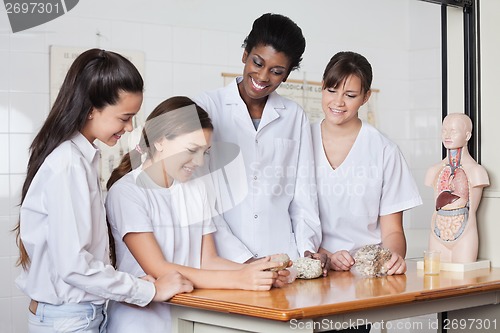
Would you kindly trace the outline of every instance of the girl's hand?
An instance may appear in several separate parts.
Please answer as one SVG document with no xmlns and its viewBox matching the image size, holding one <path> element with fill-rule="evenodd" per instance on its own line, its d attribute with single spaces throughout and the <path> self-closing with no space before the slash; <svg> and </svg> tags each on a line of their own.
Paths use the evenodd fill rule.
<svg viewBox="0 0 500 333">
<path fill-rule="evenodd" d="M 351 268 L 355 263 L 354 259 L 353 258 L 349 253 L 349 252 L 345 250 L 341 250 L 334 253 L 330 256 L 332 267 L 333 270 L 340 271 L 349 271 Z"/>
<path fill-rule="evenodd" d="M 272 286 L 278 288 L 280 288 L 286 286 L 287 284 L 293 282 L 293 281 L 290 282 L 290 276 L 291 272 L 287 269 L 282 269 L 284 270 L 279 270 L 277 273 L 278 275 L 275 281 Z"/>
<path fill-rule="evenodd" d="M 279 288 L 283 287 L 287 284 L 290 283 L 290 272 L 287 268 L 292 266 L 293 262 L 289 259 L 288 255 L 280 254 L 274 254 L 270 256 L 270 260 L 279 264 L 280 269 L 278 270 L 277 271 L 278 275 L 274 283 L 273 282 L 273 287 L 275 287 Z M 281 260 L 283 258 L 288 258 L 287 262 L 283 262 L 281 263 L 277 260 Z"/>
<path fill-rule="evenodd" d="M 313 253 L 309 251 L 305 251 L 304 253 L 304 257 L 315 259 L 321 261 L 321 266 L 323 269 L 323 276 L 327 276 L 330 269 L 334 269 L 332 267 L 332 262 L 330 257 L 325 253 Z"/>
<path fill-rule="evenodd" d="M 243 268 L 237 271 L 230 271 L 236 273 L 237 284 L 241 289 L 248 290 L 270 290 L 271 288 L 278 278 L 279 274 L 278 272 L 267 271 L 275 267 L 279 267 L 282 263 L 271 262 L 269 257 L 264 257 L 266 258 L 259 259 L 248 264 L 245 264 Z"/>
<path fill-rule="evenodd" d="M 154 281 L 154 284 L 156 289 L 156 293 L 152 301 L 165 301 L 171 298 L 175 295 L 179 293 L 191 292 L 193 289 L 193 283 L 186 278 L 177 271 L 172 270 L 167 273 Z M 142 279 L 150 281 L 155 279 L 148 275 Z"/>
<path fill-rule="evenodd" d="M 386 263 L 386 266 L 388 270 L 387 275 L 402 274 L 406 272 L 407 268 L 406 263 L 403 257 L 396 253 L 392 253 L 391 259 Z"/>
</svg>

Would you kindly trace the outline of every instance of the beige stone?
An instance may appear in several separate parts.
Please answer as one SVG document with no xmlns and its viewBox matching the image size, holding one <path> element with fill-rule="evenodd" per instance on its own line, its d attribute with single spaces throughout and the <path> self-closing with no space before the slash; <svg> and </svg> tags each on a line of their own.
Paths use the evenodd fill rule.
<svg viewBox="0 0 500 333">
<path fill-rule="evenodd" d="M 357 251 L 356 252 L 353 257 L 355 261 L 355 265 L 354 266 L 357 272 L 358 272 L 364 276 L 371 277 L 375 277 L 382 276 L 386 275 L 388 270 L 385 264 L 389 261 L 392 255 L 391 251 L 376 244 L 364 246 Z"/>
<path fill-rule="evenodd" d="M 316 278 L 322 275 L 323 271 L 320 260 L 304 257 L 296 259 L 293 263 L 293 267 L 298 271 L 297 278 L 304 279 L 311 279 Z"/>
<path fill-rule="evenodd" d="M 271 256 L 271 261 L 274 262 L 282 264 L 280 266 L 269 269 L 271 271 L 277 271 L 282 270 L 288 267 L 290 260 L 289 256 L 286 254 L 276 254 Z"/>
</svg>

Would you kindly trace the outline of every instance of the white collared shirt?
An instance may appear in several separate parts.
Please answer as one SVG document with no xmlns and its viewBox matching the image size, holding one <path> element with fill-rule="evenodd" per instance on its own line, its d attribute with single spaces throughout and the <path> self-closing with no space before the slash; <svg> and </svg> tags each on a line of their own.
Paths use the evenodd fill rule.
<svg viewBox="0 0 500 333">
<path fill-rule="evenodd" d="M 244 181 L 247 193 L 223 193 L 222 196 L 243 197 L 242 201 L 218 200 L 217 207 L 230 228 L 223 228 L 218 223 L 215 238 L 219 255 L 232 260 L 239 261 L 246 255 L 260 257 L 277 253 L 286 253 L 292 258 L 302 256 L 305 250 L 316 251 L 321 243 L 321 228 L 318 215 L 317 197 L 314 187 L 314 164 L 310 126 L 304 111 L 298 104 L 279 95 L 275 92 L 269 95 L 258 127 L 256 130 L 246 106 L 239 94 L 237 84 L 241 80 L 241 76 L 225 87 L 199 96 L 194 100 L 210 114 L 214 127 L 213 142 L 210 154 L 210 166 L 213 174 L 213 162 L 220 153 L 215 149 L 218 143 L 232 143 L 238 146 L 243 159 L 238 174 L 227 173 L 215 182 L 233 184 Z M 245 253 L 241 246 L 232 241 L 226 230 L 231 231 L 250 251 Z"/>
<path fill-rule="evenodd" d="M 57 305 L 65 303 L 91 302 L 97 304 L 103 303 L 108 299 L 127 302 L 142 306 L 148 304 L 155 295 L 154 285 L 125 273 L 116 271 L 109 263 L 108 234 L 104 207 L 97 169 L 99 161 L 99 151 L 79 132 L 70 139 L 60 144 L 45 160 L 33 179 L 20 210 L 21 227 L 20 232 L 21 238 L 31 260 L 31 265 L 27 271 L 23 271 L 16 281 L 17 286 L 33 300 Z"/>
</svg>

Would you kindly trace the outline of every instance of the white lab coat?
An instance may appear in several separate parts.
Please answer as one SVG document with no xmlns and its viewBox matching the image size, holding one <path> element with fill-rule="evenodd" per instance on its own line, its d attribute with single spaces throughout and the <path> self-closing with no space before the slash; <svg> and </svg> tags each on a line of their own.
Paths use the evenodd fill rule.
<svg viewBox="0 0 500 333">
<path fill-rule="evenodd" d="M 304 254 L 304 250 L 317 251 L 321 241 L 321 228 L 318 216 L 317 198 L 314 186 L 314 167 L 311 135 L 309 122 L 302 108 L 294 102 L 281 96 L 274 92 L 268 97 L 258 129 L 255 129 L 246 106 L 238 93 L 237 82 L 242 81 L 241 76 L 227 86 L 198 96 L 195 101 L 210 114 L 214 126 L 213 143 L 214 148 L 221 143 L 232 143 L 239 147 L 243 162 L 237 174 L 233 169 L 222 177 L 216 177 L 215 182 L 218 189 L 218 209 L 229 228 L 218 227 L 215 238 L 219 255 L 234 261 L 242 261 L 248 258 L 248 254 L 259 257 L 276 253 L 287 253 L 292 259 Z M 221 193 L 222 188 L 240 182 L 246 184 L 238 189 L 246 189 L 247 193 Z M 212 149 L 210 157 L 210 165 L 212 169 L 223 152 Z M 245 251 L 232 239 L 229 230 L 252 252 Z M 221 199 L 232 195 L 233 199 L 242 197 L 242 201 Z"/>
</svg>

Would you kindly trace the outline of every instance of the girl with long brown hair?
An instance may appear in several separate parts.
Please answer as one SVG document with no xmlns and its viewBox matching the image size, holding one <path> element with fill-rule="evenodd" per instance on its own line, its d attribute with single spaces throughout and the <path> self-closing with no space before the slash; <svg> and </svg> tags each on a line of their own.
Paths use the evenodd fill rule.
<svg viewBox="0 0 500 333">
<path fill-rule="evenodd" d="M 119 54 L 98 49 L 91 49 L 78 56 L 70 67 L 56 100 L 45 122 L 31 145 L 26 179 L 22 189 L 19 225 L 16 229 L 20 255 L 19 263 L 24 269 L 16 282 L 19 288 L 32 299 L 30 304 L 29 332 L 63 332 L 73 331 L 98 333 L 106 331 L 106 303 L 108 299 L 144 306 L 153 301 L 165 301 L 178 292 L 190 292 L 193 284 L 173 270 L 153 283 L 116 270 L 109 264 L 108 234 L 106 224 L 106 217 L 98 177 L 99 149 L 92 143 L 97 139 L 110 146 L 114 146 L 124 133 L 132 130 L 132 118 L 139 111 L 143 97 L 143 79 L 132 63 Z"/>
</svg>

